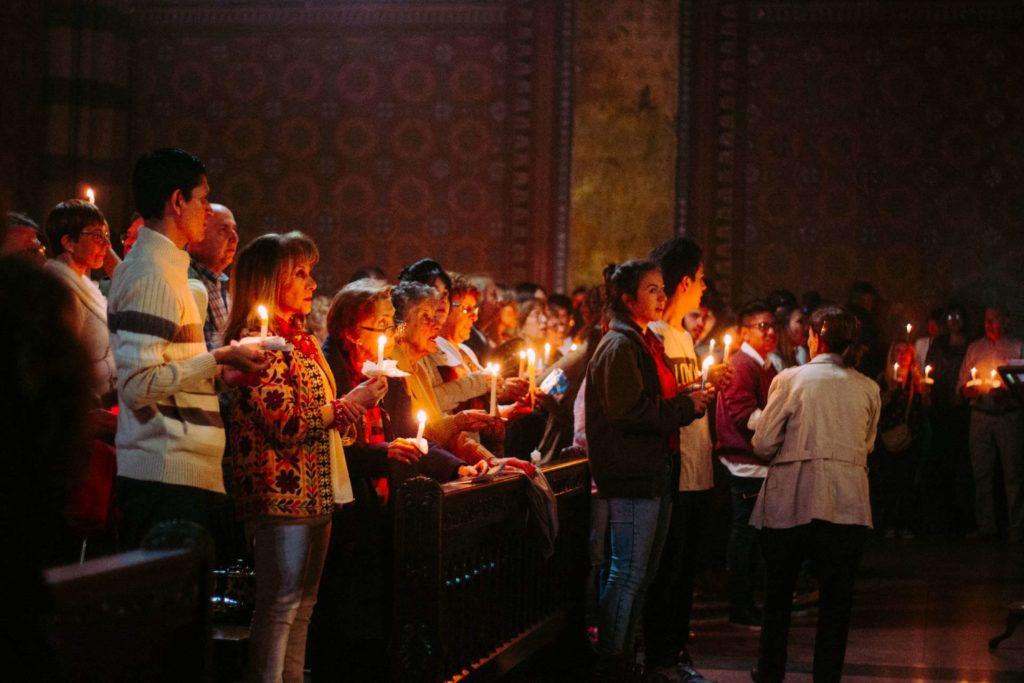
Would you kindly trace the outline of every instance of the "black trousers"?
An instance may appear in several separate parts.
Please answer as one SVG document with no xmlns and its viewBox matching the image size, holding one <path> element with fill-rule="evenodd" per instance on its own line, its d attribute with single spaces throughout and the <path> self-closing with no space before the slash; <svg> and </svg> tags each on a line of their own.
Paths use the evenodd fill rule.
<svg viewBox="0 0 1024 683">
<path fill-rule="evenodd" d="M 681 650 L 686 647 L 690 627 L 698 544 L 704 521 L 710 512 L 712 490 L 676 492 L 665 544 L 653 581 L 649 587 L 644 612 L 644 636 L 646 661 L 649 666 L 661 667 L 674 665 Z"/>
<path fill-rule="evenodd" d="M 863 551 L 867 530 L 865 526 L 840 525 L 814 519 L 810 524 L 786 529 L 763 529 L 760 533 L 761 547 L 766 565 L 766 597 L 758 663 L 759 681 L 769 682 L 782 681 L 785 673 L 793 594 L 801 564 L 805 560 L 811 560 L 817 570 L 820 591 L 819 612 L 814 651 L 813 680 L 817 683 L 840 682 L 845 656 L 855 576 Z"/>
</svg>

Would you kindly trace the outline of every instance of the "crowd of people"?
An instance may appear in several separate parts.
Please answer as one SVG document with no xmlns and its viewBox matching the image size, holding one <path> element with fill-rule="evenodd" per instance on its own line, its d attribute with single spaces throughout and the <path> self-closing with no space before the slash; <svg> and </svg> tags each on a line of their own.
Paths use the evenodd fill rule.
<svg viewBox="0 0 1024 683">
<path fill-rule="evenodd" d="M 593 478 L 588 613 L 595 650 L 594 678 L 619 681 L 637 676 L 637 649 L 643 647 L 644 680 L 704 682 L 687 651 L 700 540 L 711 521 L 716 480 L 728 491 L 731 507 L 725 563 L 731 623 L 762 630 L 755 681 L 783 680 L 792 596 L 801 582 L 816 583 L 820 592 L 814 680 L 840 680 L 856 572 L 869 529 L 888 537 L 957 532 L 997 536 L 1003 496 L 1010 539 L 1024 543 L 1024 425 L 1020 406 L 998 375 L 998 367 L 1024 362 L 1022 342 L 1008 336 L 1006 317 L 997 306 L 985 310 L 983 338 L 970 342 L 965 309 L 954 305 L 930 313 L 923 336 L 886 342 L 877 318 L 878 293 L 867 283 L 854 284 L 847 306 L 777 290 L 731 313 L 705 279 L 701 248 L 679 237 L 651 249 L 647 257 L 607 267 L 604 283 L 562 296 L 530 282 L 507 288 L 485 274 L 454 274 L 432 258 L 416 261 L 391 279 L 374 266 L 361 269 L 336 293 L 317 295 L 318 245 L 302 231 L 263 234 L 241 248 L 233 211 L 214 202 L 204 163 L 185 150 L 159 149 L 138 160 L 131 181 L 137 214 L 118 256 L 107 219 L 94 203 L 73 198 L 54 206 L 41 227 L 26 214 L 6 214 L 0 279 L 19 284 L 20 300 L 6 284 L 2 296 L 17 328 L 17 385 L 4 434 L 31 456 L 19 467 L 46 497 L 57 535 L 51 545 L 33 540 L 34 567 L 85 556 L 81 538 L 108 532 L 109 550 L 135 549 L 161 521 L 186 520 L 211 530 L 222 549 L 234 540 L 215 536 L 228 499 L 255 564 L 256 592 L 248 665 L 252 681 L 302 681 L 306 667 L 316 680 L 385 678 L 392 559 L 390 508 L 396 484 L 417 473 L 445 482 L 498 470 L 543 478 L 539 464 L 586 455 Z M 102 462 L 117 463 L 115 482 L 97 475 Z"/>
</svg>

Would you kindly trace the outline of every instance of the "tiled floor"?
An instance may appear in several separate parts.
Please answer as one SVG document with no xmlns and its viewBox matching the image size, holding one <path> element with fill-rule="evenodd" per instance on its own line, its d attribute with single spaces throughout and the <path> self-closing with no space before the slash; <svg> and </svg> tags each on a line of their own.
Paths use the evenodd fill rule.
<svg viewBox="0 0 1024 683">
<path fill-rule="evenodd" d="M 952 537 L 905 540 L 870 539 L 858 579 L 843 679 L 852 683 L 880 683 L 884 681 L 975 681 L 1024 683 L 1024 624 L 994 652 L 988 649 L 988 640 L 1003 630 L 1009 603 L 1024 599 L 1024 549 L 1004 541 L 990 541 Z M 732 626 L 725 620 L 725 600 L 711 594 L 698 597 L 690 652 L 703 675 L 723 683 L 750 682 L 749 672 L 756 661 L 758 632 Z M 810 683 L 816 614 L 813 609 L 794 617 L 790 638 L 788 682 Z M 526 664 L 510 676 L 512 680 L 550 683 L 586 679 L 579 675 L 553 674 L 550 667 Z"/>
</svg>

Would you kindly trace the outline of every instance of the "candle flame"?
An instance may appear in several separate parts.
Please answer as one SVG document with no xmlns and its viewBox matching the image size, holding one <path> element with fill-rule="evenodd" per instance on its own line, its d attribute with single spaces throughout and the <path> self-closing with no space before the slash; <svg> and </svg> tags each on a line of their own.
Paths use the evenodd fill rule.
<svg viewBox="0 0 1024 683">
<path fill-rule="evenodd" d="M 420 424 L 425 424 L 427 417 L 427 413 L 423 410 L 419 410 L 417 413 L 417 419 Z"/>
<path fill-rule="evenodd" d="M 710 368 L 714 363 L 714 358 L 710 355 L 703 361 L 703 369 L 706 370 Z"/>
<path fill-rule="evenodd" d="M 257 306 L 257 312 L 259 317 L 264 321 L 268 320 L 269 315 L 267 308 L 261 304 Z"/>
<path fill-rule="evenodd" d="M 578 345 L 576 343 L 572 343 L 574 344 L 571 344 L 570 349 L 571 352 L 574 352 L 578 349 Z"/>
<path fill-rule="evenodd" d="M 488 364 L 488 368 L 489 368 L 492 374 L 497 375 L 499 374 L 500 368 L 500 364 L 496 363 L 492 363 L 494 364 Z"/>
<path fill-rule="evenodd" d="M 533 348 L 529 348 L 526 352 L 526 356 L 530 363 L 534 362 L 536 358 L 536 353 Z"/>
<path fill-rule="evenodd" d="M 910 334 L 913 328 L 912 324 L 908 323 L 906 326 L 907 333 Z"/>
<path fill-rule="evenodd" d="M 730 347 L 732 342 L 732 338 L 731 335 L 726 334 L 724 338 L 724 344 L 726 348 Z"/>
<path fill-rule="evenodd" d="M 85 195 L 88 202 L 95 205 L 95 191 L 91 187 L 87 187 L 85 191 Z"/>
<path fill-rule="evenodd" d="M 527 355 L 525 350 L 521 350 L 519 353 L 519 357 L 522 359 L 525 359 Z"/>
<path fill-rule="evenodd" d="M 995 380 L 997 376 L 997 372 L 994 368 L 992 371 L 991 369 L 990 375 L 991 379 Z"/>
</svg>

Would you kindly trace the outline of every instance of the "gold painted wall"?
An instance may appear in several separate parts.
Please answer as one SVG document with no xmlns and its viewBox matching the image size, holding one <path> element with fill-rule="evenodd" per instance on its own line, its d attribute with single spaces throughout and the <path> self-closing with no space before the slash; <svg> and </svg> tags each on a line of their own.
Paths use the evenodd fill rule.
<svg viewBox="0 0 1024 683">
<path fill-rule="evenodd" d="M 646 255 L 651 247 L 672 236 L 675 194 L 676 135 L 675 128 L 678 85 L 678 2 L 674 0 L 589 0 L 576 3 L 575 80 L 568 277 L 570 286 L 600 282 L 602 269 L 609 263 Z"/>
</svg>

